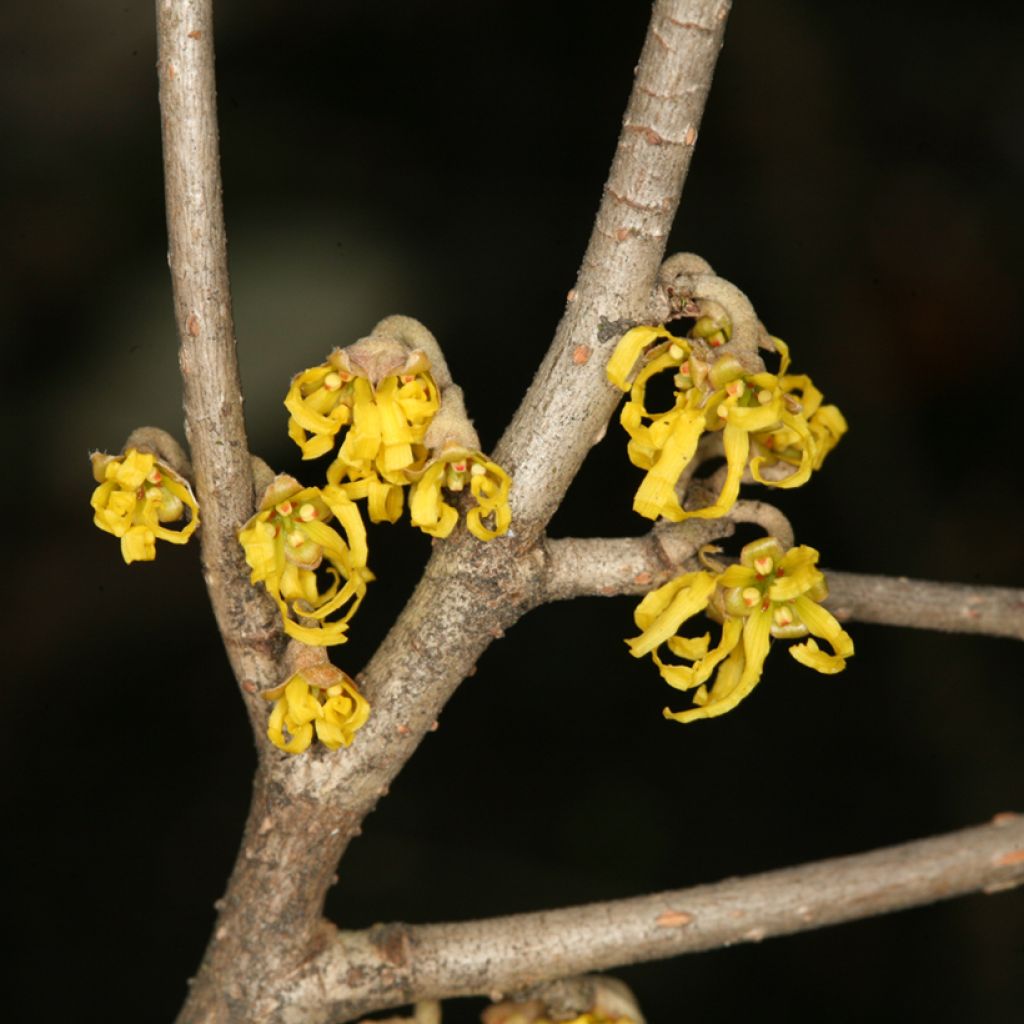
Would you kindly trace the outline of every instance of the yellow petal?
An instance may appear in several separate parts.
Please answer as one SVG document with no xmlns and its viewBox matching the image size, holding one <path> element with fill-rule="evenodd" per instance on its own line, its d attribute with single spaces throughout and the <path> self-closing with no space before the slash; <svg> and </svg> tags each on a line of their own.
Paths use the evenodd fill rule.
<svg viewBox="0 0 1024 1024">
<path fill-rule="evenodd" d="M 284 736 L 286 713 L 286 700 L 282 698 L 276 702 L 269 718 L 267 736 L 274 745 L 289 753 L 297 754 L 306 750 L 311 743 L 314 728 L 309 724 L 287 729 L 291 735 L 291 740 L 286 740 Z"/>
<path fill-rule="evenodd" d="M 145 526 L 132 526 L 121 538 L 121 552 L 124 560 L 128 565 L 134 561 L 149 561 L 155 559 L 155 538 L 152 530 Z"/>
<path fill-rule="evenodd" d="M 287 708 L 287 718 L 298 725 L 302 725 L 319 717 L 321 704 L 312 693 L 309 685 L 301 673 L 295 673 L 285 687 L 284 697 Z"/>
<path fill-rule="evenodd" d="M 672 430 L 655 463 L 646 475 L 634 497 L 633 508 L 639 514 L 654 520 L 660 515 L 672 521 L 679 521 L 686 517 L 674 490 L 683 471 L 693 456 L 704 427 L 704 416 L 699 410 L 686 409 L 680 411 L 673 421 Z"/>
<path fill-rule="evenodd" d="M 660 337 L 669 336 L 663 327 L 653 327 L 641 325 L 626 332 L 619 341 L 606 367 L 606 373 L 609 381 L 624 392 L 628 389 L 627 379 L 645 347 Z"/>
<path fill-rule="evenodd" d="M 633 657 L 640 657 L 654 650 L 676 632 L 683 622 L 705 608 L 715 587 L 715 577 L 706 571 L 685 574 L 646 596 L 634 613 L 636 624 L 644 631 L 639 636 L 626 641 Z"/>
<path fill-rule="evenodd" d="M 761 678 L 764 662 L 770 646 L 770 630 L 771 618 L 769 613 L 757 611 L 746 619 L 742 628 L 742 646 L 736 646 L 725 663 L 721 666 L 712 689 L 703 696 L 702 706 L 680 713 L 665 712 L 666 717 L 682 722 L 719 716 L 733 709 L 751 693 Z"/>
<path fill-rule="evenodd" d="M 812 635 L 828 640 L 835 653 L 831 655 L 821 650 L 813 638 L 802 644 L 790 646 L 789 652 L 798 662 L 825 674 L 833 674 L 845 668 L 845 660 L 854 654 L 854 646 L 851 638 L 830 613 L 807 596 L 796 598 L 793 604 L 794 610 Z"/>
</svg>

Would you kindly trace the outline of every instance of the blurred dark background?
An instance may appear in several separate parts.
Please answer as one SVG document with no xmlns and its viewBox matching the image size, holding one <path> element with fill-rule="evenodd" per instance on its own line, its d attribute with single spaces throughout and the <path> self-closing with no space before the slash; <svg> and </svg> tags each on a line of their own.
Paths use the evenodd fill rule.
<svg viewBox="0 0 1024 1024">
<path fill-rule="evenodd" d="M 160 548 L 156 564 L 124 566 L 115 540 L 91 527 L 89 449 L 117 450 L 132 427 L 147 422 L 182 431 L 165 237 L 151 4 L 43 5 L 11 0 L 0 33 L 3 251 L 2 314 L 7 469 L 17 490 L 6 615 L 7 924 L 18 946 L 7 1001 L 28 997 L 31 1020 L 77 1020 L 98 1002 L 111 1019 L 170 1019 L 200 958 L 243 823 L 255 754 L 205 600 L 195 547 Z M 782 0 L 736 5 L 670 248 L 697 250 L 744 290 L 853 427 L 811 486 L 781 497 L 799 535 L 836 568 L 989 584 L 1024 584 L 1019 507 L 1024 66 L 1019 59 L 1022 8 L 900 1 L 835 5 Z M 729 717 L 684 728 L 660 717 L 674 693 L 624 651 L 634 602 L 621 597 L 543 609 L 524 620 L 482 660 L 346 857 L 328 911 L 343 926 L 484 916 L 690 885 L 912 839 L 1021 809 L 1024 726 L 1019 643 L 855 626 L 857 656 L 842 676 L 821 678 L 776 651 L 757 693 Z M 282 399 L 289 377 L 393 311 L 419 316 L 441 337 L 486 445 L 497 441 L 550 338 L 576 274 L 608 167 L 650 8 L 620 0 L 596 8 L 544 3 L 257 3 L 220 5 L 217 42 L 224 181 L 238 339 L 252 447 L 275 465 L 311 477 L 287 439 Z M 788 1022 L 879 1020 L 1009 1021 L 1024 999 L 1024 900 L 1020 894 L 977 897 L 840 928 L 624 970 L 652 1022 L 731 1021 L 765 1011 Z M 558 536 L 642 533 L 629 501 L 637 480 L 616 427 L 590 457 L 552 527 Z M 429 548 L 424 538 L 397 528 L 375 530 L 370 551 L 379 579 L 336 662 L 358 671 L 404 601 Z M 483 1002 L 451 1003 L 445 1022 L 473 1021 Z"/>
</svg>

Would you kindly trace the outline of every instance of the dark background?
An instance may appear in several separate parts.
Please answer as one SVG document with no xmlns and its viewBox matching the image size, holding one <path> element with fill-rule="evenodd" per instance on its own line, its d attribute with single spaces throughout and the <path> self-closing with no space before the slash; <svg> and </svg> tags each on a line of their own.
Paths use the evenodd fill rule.
<svg viewBox="0 0 1024 1024">
<path fill-rule="evenodd" d="M 4 117 L 2 325 L 8 484 L 8 670 L 4 686 L 8 928 L 19 948 L 6 1000 L 28 999 L 30 1020 L 84 1019 L 98 1003 L 108 1019 L 159 1020 L 173 1016 L 204 946 L 245 817 L 254 750 L 205 601 L 195 548 L 160 548 L 156 564 L 124 566 L 115 540 L 90 526 L 88 450 L 117 450 L 132 427 L 151 422 L 182 433 L 164 222 L 150 4 L 43 5 L 19 0 L 6 5 L 0 57 L 0 116 Z M 751 296 L 764 320 L 853 426 L 812 486 L 781 496 L 799 536 L 835 568 L 979 583 L 1022 584 L 1019 450 L 1024 72 L 1019 7 L 899 2 L 835 5 L 782 0 L 736 5 L 670 249 L 696 249 Z M 684 728 L 661 719 L 672 691 L 624 650 L 633 601 L 593 599 L 532 613 L 485 656 L 346 857 L 328 911 L 343 926 L 484 916 L 691 885 L 940 833 L 1023 805 L 1020 648 L 1011 641 L 853 627 L 858 654 L 842 676 L 822 678 L 776 651 L 757 693 L 729 717 Z M 290 3 L 222 3 L 217 38 L 224 181 L 237 330 L 253 449 L 313 483 L 286 437 L 282 399 L 289 377 L 393 311 L 417 315 L 440 336 L 487 447 L 496 441 L 550 339 L 588 238 L 645 30 L 647 4 Z M 623 970 L 652 1022 L 727 1021 L 768 1011 L 785 1021 L 1010 1021 L 1024 998 L 1024 903 L 1020 894 L 972 898 L 850 926 Z M 552 527 L 556 536 L 642 533 L 629 498 L 638 481 L 617 427 L 589 458 Z M 408 593 L 429 545 L 408 529 L 377 529 L 370 544 L 378 581 L 336 661 L 353 673 L 364 663 Z M 450 1003 L 445 1022 L 472 1021 L 483 1002 Z"/>
</svg>

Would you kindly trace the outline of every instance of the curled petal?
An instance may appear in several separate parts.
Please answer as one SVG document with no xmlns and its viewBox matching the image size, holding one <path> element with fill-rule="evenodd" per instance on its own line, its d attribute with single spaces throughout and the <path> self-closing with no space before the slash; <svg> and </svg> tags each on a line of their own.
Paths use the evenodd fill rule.
<svg viewBox="0 0 1024 1024">
<path fill-rule="evenodd" d="M 677 644 L 681 638 L 671 637 L 668 642 L 669 649 L 680 656 L 690 658 L 695 662 L 691 667 L 668 665 L 660 661 L 655 651 L 653 657 L 664 680 L 677 689 L 688 690 L 703 684 L 708 680 L 722 661 L 730 655 L 740 642 L 743 626 L 743 620 L 730 617 L 724 621 L 721 639 L 717 647 L 707 652 L 707 635 L 702 639 L 705 652 L 696 658 L 691 654 L 684 654 L 685 646 Z M 698 644 L 688 646 L 691 651 L 700 649 Z"/>
<path fill-rule="evenodd" d="M 720 493 L 713 504 L 700 509 L 682 512 L 681 519 L 698 518 L 717 518 L 726 514 L 736 501 L 744 469 L 746 465 L 749 452 L 749 434 L 743 429 L 727 423 L 723 432 L 723 441 L 727 465 L 727 474 Z"/>
<path fill-rule="evenodd" d="M 296 754 L 303 752 L 309 747 L 313 734 L 313 726 L 308 723 L 304 724 L 292 723 L 287 720 L 287 702 L 283 697 L 277 701 L 269 719 L 267 735 L 271 742 L 276 746 L 289 753 Z M 286 728 L 290 738 L 286 739 L 284 733 Z"/>
<path fill-rule="evenodd" d="M 842 628 L 836 619 L 825 609 L 808 597 L 799 597 L 793 603 L 794 610 L 812 635 L 826 639 L 835 653 L 831 655 L 821 650 L 813 637 L 802 644 L 790 646 L 789 652 L 798 662 L 825 674 L 834 674 L 845 668 L 846 659 L 854 654 L 852 638 Z"/>
<path fill-rule="evenodd" d="M 344 682 L 326 689 L 322 713 L 315 726 L 319 740 L 330 749 L 351 745 L 356 733 L 368 719 L 370 708 L 369 704 L 352 684 Z"/>
<path fill-rule="evenodd" d="M 699 409 L 683 409 L 672 419 L 671 432 L 662 445 L 656 461 L 648 472 L 635 495 L 633 505 L 634 511 L 652 520 L 662 516 L 672 521 L 680 521 L 688 516 L 683 510 L 676 495 L 675 488 L 683 471 L 694 455 L 701 435 L 704 430 L 704 415 Z"/>
<path fill-rule="evenodd" d="M 641 635 L 626 641 L 633 657 L 640 657 L 653 651 L 677 631 L 682 623 L 706 607 L 715 588 L 715 575 L 702 571 L 682 575 L 645 596 L 634 612 L 635 622 L 642 631 Z"/>
<path fill-rule="evenodd" d="M 446 468 L 442 461 L 438 461 L 428 468 L 420 479 L 412 486 L 409 496 L 410 517 L 412 524 L 429 534 L 438 537 L 447 537 L 455 526 L 458 516 L 454 509 L 443 501 L 441 495 L 441 483 Z"/>
<path fill-rule="evenodd" d="M 641 354 L 646 347 L 661 337 L 670 336 L 663 327 L 653 327 L 641 325 L 626 332 L 620 339 L 606 367 L 606 373 L 609 381 L 623 392 L 629 389 L 628 378 Z"/>
<path fill-rule="evenodd" d="M 686 722 L 704 718 L 716 717 L 733 709 L 751 693 L 761 678 L 764 662 L 770 646 L 770 615 L 765 612 L 755 612 L 744 621 L 742 632 L 742 646 L 736 645 L 728 659 L 720 668 L 711 691 L 698 692 L 695 696 L 695 702 L 702 706 L 678 713 L 665 712 L 666 716 L 680 722 Z"/>
</svg>

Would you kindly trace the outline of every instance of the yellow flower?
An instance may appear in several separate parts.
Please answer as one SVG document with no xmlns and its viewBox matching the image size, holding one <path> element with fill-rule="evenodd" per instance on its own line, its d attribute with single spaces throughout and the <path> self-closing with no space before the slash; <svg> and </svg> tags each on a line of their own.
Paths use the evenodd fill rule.
<svg viewBox="0 0 1024 1024">
<path fill-rule="evenodd" d="M 798 486 L 806 480 L 812 470 L 820 469 L 828 452 L 834 448 L 848 427 L 840 410 L 835 405 L 822 405 L 822 394 L 805 375 L 783 375 L 778 378 L 785 410 L 794 415 L 771 430 L 751 435 L 751 447 L 755 455 L 750 462 L 750 471 L 755 480 L 784 488 Z M 762 468 L 769 470 L 776 466 L 796 468 L 766 481 L 762 475 Z"/>
<path fill-rule="evenodd" d="M 370 707 L 349 676 L 332 666 L 317 666 L 330 672 L 296 672 L 282 685 L 263 694 L 265 699 L 275 701 L 268 723 L 267 736 L 274 745 L 291 754 L 302 753 L 311 745 L 314 732 L 322 744 L 332 750 L 351 744 L 356 733 L 368 719 Z M 332 681 L 323 687 L 313 680 Z"/>
<path fill-rule="evenodd" d="M 155 540 L 160 539 L 177 544 L 184 544 L 199 525 L 198 507 L 189 483 L 150 453 L 131 448 L 119 457 L 96 452 L 92 456 L 93 474 L 99 485 L 92 494 L 91 504 L 94 509 L 94 522 L 99 528 L 120 538 L 122 556 L 126 562 L 155 559 Z M 179 530 L 172 530 L 162 524 L 181 520 L 187 511 L 189 519 Z"/>
<path fill-rule="evenodd" d="M 784 553 L 777 539 L 770 536 L 744 546 L 738 563 L 717 574 L 705 571 L 687 573 L 647 595 L 636 609 L 635 620 L 642 634 L 626 642 L 635 658 L 650 654 L 666 682 L 682 691 L 694 690 L 694 708 L 675 713 L 666 708 L 665 717 L 681 722 L 714 717 L 732 709 L 754 689 L 760 679 L 772 638 L 809 638 L 803 643 L 791 646 L 788 651 L 797 661 L 824 674 L 833 674 L 845 668 L 845 659 L 854 654 L 853 641 L 821 603 L 828 595 L 823 574 L 817 567 L 818 552 L 807 546 L 797 546 Z M 703 610 L 723 625 L 719 645 L 710 649 L 710 633 L 694 638 L 675 635 L 683 622 Z M 674 655 L 692 664 L 666 664 L 657 653 L 663 643 Z M 826 639 L 834 653 L 821 650 L 814 637 Z"/>
<path fill-rule="evenodd" d="M 610 381 L 631 394 L 619 418 L 630 439 L 626 450 L 632 463 L 647 472 L 634 498 L 634 510 L 646 517 L 681 521 L 692 517 L 715 518 L 725 514 L 736 500 L 743 475 L 748 469 L 755 482 L 788 489 L 804 483 L 847 429 L 837 407 L 820 405 L 822 396 L 806 376 L 787 375 L 790 354 L 781 339 L 772 339 L 782 361 L 778 373 L 750 373 L 735 357 L 725 352 L 715 357 L 712 350 L 728 337 L 728 328 L 701 317 L 687 339 L 674 337 L 663 328 L 639 327 L 625 333 L 607 366 Z M 720 493 L 712 504 L 698 510 L 683 510 L 676 488 L 704 433 L 721 431 L 727 471 Z M 671 408 L 657 413 L 646 407 L 646 391 L 651 378 L 667 370 L 673 371 L 674 401 Z M 626 382 L 629 373 L 641 355 L 644 363 L 631 385 Z"/>
<path fill-rule="evenodd" d="M 332 449 L 341 427 L 348 427 L 337 457 L 342 469 L 352 468 L 357 474 L 368 464 L 373 464 L 380 473 L 386 475 L 398 473 L 415 462 L 414 446 L 420 444 L 439 403 L 438 390 L 429 371 L 429 363 L 422 352 L 402 353 L 405 358 L 399 372 L 372 379 L 360 371 L 360 367 L 347 350 L 335 349 L 324 364 L 304 371 L 294 377 L 284 403 L 290 414 L 288 433 L 302 450 L 304 460 L 315 458 Z"/>
<path fill-rule="evenodd" d="M 505 533 L 512 521 L 508 500 L 510 479 L 505 471 L 478 451 L 452 445 L 435 454 L 433 459 L 411 487 L 409 499 L 410 515 L 413 524 L 432 536 L 443 538 L 450 534 L 459 518 L 455 508 L 444 501 L 441 491 L 458 492 L 464 491 L 467 481 L 476 504 L 466 513 L 466 526 L 479 540 L 488 541 Z M 484 521 L 492 517 L 493 527 Z"/>
<path fill-rule="evenodd" d="M 358 508 L 338 487 L 304 488 L 292 477 L 278 476 L 265 495 L 259 510 L 238 533 L 251 571 L 251 583 L 263 583 L 281 611 L 286 634 L 314 647 L 345 643 L 348 622 L 365 596 L 367 583 L 374 578 L 367 566 L 366 534 Z M 346 536 L 326 524 L 335 517 Z M 340 618 L 327 620 L 340 612 Z"/>
</svg>

